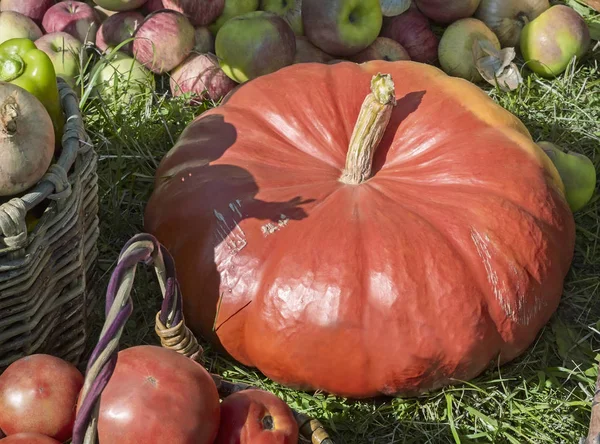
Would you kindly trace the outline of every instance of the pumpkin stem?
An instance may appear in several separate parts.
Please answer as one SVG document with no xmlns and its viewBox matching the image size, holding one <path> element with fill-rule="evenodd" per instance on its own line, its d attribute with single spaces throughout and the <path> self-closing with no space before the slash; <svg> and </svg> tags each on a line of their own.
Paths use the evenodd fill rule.
<svg viewBox="0 0 600 444">
<path fill-rule="evenodd" d="M 379 73 L 371 79 L 371 92 L 366 97 L 361 107 L 351 138 L 346 159 L 345 167 L 339 180 L 346 184 L 357 185 L 362 183 L 371 177 L 372 162 L 374 154 L 384 134 L 392 113 L 393 108 L 396 104 L 394 83 L 390 75 Z"/>
<path fill-rule="evenodd" d="M 0 134 L 7 136 L 11 136 L 17 133 L 17 119 L 19 115 L 19 107 L 17 102 L 13 97 L 9 97 L 2 105 L 0 108 Z"/>
</svg>

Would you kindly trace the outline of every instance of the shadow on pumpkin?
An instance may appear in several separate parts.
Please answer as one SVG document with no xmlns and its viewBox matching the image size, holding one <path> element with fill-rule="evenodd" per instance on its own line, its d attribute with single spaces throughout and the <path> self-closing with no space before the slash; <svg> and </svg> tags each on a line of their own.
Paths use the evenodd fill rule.
<svg viewBox="0 0 600 444">
<path fill-rule="evenodd" d="M 422 100 L 427 91 L 416 91 L 407 94 L 401 98 L 397 99 L 397 104 L 388 124 L 388 128 L 380 144 L 380 146 L 375 153 L 373 161 L 372 174 L 375 175 L 386 164 L 388 153 L 392 146 L 392 142 L 401 125 L 409 115 L 416 111 L 421 104 Z"/>
<path fill-rule="evenodd" d="M 169 196 L 172 208 L 181 208 L 187 214 L 180 214 L 174 226 L 166 223 L 158 229 L 157 237 L 168 248 L 178 252 L 175 259 L 183 294 L 186 320 L 196 335 L 208 340 L 222 353 L 229 356 L 221 345 L 216 331 L 252 302 L 242 306 L 234 313 L 215 323 L 220 303 L 221 279 L 217 264 L 227 260 L 228 256 L 234 255 L 230 249 L 242 249 L 246 240 L 238 235 L 239 225 L 245 219 L 256 219 L 277 224 L 283 213 L 289 220 L 300 220 L 309 216 L 301 206 L 314 201 L 297 196 L 282 202 L 269 202 L 257 198 L 259 187 L 253 175 L 247 170 L 237 165 L 216 163 L 237 140 L 237 130 L 219 114 L 213 114 L 197 120 L 182 135 L 181 144 L 178 150 L 166 156 L 167 168 L 175 172 L 170 176 L 161 176 L 161 196 Z M 175 248 L 173 244 L 179 242 L 173 233 L 180 229 L 182 223 L 189 224 L 199 235 L 185 246 L 179 245 Z M 222 259 L 215 257 L 215 252 L 223 251 L 222 242 L 229 250 Z M 212 237 L 201 234 L 208 231 L 216 235 Z M 202 143 L 202 153 L 198 149 L 198 143 Z M 195 143 L 185 143 L 186 138 Z M 193 327 L 201 325 L 200 331 Z"/>
</svg>

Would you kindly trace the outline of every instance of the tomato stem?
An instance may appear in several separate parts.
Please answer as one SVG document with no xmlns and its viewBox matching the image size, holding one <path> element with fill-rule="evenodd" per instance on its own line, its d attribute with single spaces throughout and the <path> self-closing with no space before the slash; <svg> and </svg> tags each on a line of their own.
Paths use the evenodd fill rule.
<svg viewBox="0 0 600 444">
<path fill-rule="evenodd" d="M 371 79 L 371 92 L 366 97 L 361 107 L 351 138 L 346 159 L 346 163 L 340 181 L 350 185 L 359 185 L 371 177 L 372 163 L 374 154 L 384 134 L 391 117 L 392 111 L 396 103 L 394 82 L 389 74 L 378 73 Z"/>
</svg>

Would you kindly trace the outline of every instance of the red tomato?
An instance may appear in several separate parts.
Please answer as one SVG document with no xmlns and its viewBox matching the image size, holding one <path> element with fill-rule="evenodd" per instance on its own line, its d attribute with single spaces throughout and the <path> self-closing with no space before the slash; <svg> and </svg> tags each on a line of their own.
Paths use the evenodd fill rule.
<svg viewBox="0 0 600 444">
<path fill-rule="evenodd" d="M 8 436 L 21 432 L 31 432 L 43 434 L 62 442 L 67 440 L 71 437 L 75 415 L 75 409 L 79 393 L 83 384 L 83 376 L 75 366 L 59 358 L 44 354 L 36 354 L 19 359 L 12 363 L 0 376 L 0 427 Z"/>
<path fill-rule="evenodd" d="M 291 410 L 279 397 L 269 392 L 256 389 L 250 389 L 237 392 L 225 398 L 221 405 L 221 418 L 218 436 L 214 444 L 298 444 L 298 426 Z"/>
<path fill-rule="evenodd" d="M 220 411 L 218 390 L 210 374 L 198 363 L 174 351 L 155 346 L 137 346 L 119 351 L 116 368 L 101 397 L 99 423 L 98 421 L 99 441 L 103 443 L 136 444 L 170 443 L 185 444 L 213 444 L 218 430 Z"/>
<path fill-rule="evenodd" d="M 13 434 L 1 440 L 5 441 L 1 444 L 61 444 L 60 442 L 52 438 L 42 434 L 25 432 L 24 433 Z"/>
</svg>

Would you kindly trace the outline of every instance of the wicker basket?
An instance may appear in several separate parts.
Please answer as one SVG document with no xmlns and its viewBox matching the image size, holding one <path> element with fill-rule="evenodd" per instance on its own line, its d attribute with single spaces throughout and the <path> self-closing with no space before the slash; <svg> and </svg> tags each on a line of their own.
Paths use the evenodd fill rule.
<svg viewBox="0 0 600 444">
<path fill-rule="evenodd" d="M 38 184 L 23 196 L 11 199 L 0 206 L 0 373 L 12 362 L 26 355 L 37 353 L 46 353 L 60 357 L 77 365 L 83 353 L 88 331 L 87 319 L 94 302 L 92 284 L 97 254 L 98 220 L 97 156 L 85 131 L 75 92 L 60 78 L 58 82 L 61 101 L 67 119 L 64 132 L 60 157 Z M 28 233 L 26 216 L 29 211 L 40 212 L 46 206 L 35 228 Z"/>
<path fill-rule="evenodd" d="M 116 267 L 113 271 L 107 288 L 105 310 L 106 318 L 99 339 L 88 360 L 84 383 L 80 396 L 80 401 L 74 425 L 72 444 L 98 444 L 98 419 L 101 394 L 111 378 L 117 364 L 117 357 L 120 346 L 119 342 L 125 325 L 133 310 L 133 304 L 130 294 L 134 283 L 137 264 L 153 265 L 162 294 L 161 310 L 155 316 L 155 330 L 161 341 L 162 346 L 188 357 L 202 364 L 202 350 L 197 340 L 186 325 L 182 309 L 183 301 L 176 275 L 174 261 L 168 251 L 150 234 L 140 233 L 129 240 L 122 250 Z M 291 410 L 299 428 L 299 444 L 335 444 L 320 421 L 302 413 Z M 211 374 L 221 398 L 225 398 L 236 392 L 257 387 L 241 383 L 232 383 L 215 374 Z M 168 409 L 169 405 L 160 405 L 161 409 Z"/>
</svg>

